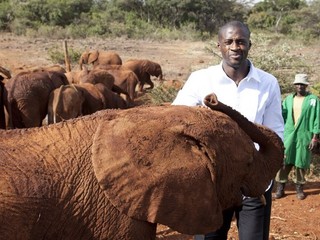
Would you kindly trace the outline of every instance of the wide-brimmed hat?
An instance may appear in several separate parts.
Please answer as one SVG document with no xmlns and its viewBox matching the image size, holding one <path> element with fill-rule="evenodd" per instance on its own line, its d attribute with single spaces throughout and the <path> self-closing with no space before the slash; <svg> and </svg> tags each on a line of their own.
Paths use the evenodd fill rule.
<svg viewBox="0 0 320 240">
<path fill-rule="evenodd" d="M 295 75 L 295 79 L 293 83 L 294 84 L 300 84 L 309 85 L 308 79 L 308 75 L 306 74 L 297 74 Z"/>
</svg>

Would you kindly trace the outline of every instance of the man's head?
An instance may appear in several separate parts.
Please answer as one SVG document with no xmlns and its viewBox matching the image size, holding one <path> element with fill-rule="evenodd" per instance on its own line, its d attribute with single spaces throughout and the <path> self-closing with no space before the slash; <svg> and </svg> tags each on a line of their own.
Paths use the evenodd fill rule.
<svg viewBox="0 0 320 240">
<path fill-rule="evenodd" d="M 227 23 L 221 27 L 218 33 L 218 41 L 217 45 L 221 52 L 223 59 L 224 64 L 235 69 L 237 69 L 242 66 L 247 64 L 247 57 L 251 46 L 250 35 L 250 31 L 248 27 L 243 23 L 239 21 L 232 21 Z"/>
<path fill-rule="evenodd" d="M 308 79 L 308 75 L 306 74 L 296 74 L 295 77 L 295 79 L 293 83 L 295 87 L 297 94 L 298 95 L 303 96 L 305 95 L 307 91 L 306 92 L 307 87 L 309 84 Z"/>
</svg>

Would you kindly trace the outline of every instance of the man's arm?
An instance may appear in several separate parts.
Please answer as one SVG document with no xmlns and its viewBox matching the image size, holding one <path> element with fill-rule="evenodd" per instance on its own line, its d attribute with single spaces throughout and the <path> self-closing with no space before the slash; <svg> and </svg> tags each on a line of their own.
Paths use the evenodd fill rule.
<svg viewBox="0 0 320 240">
<path fill-rule="evenodd" d="M 178 92 L 177 96 L 173 102 L 172 105 L 180 105 L 193 106 L 200 105 L 202 104 L 202 100 L 197 96 L 197 90 L 199 82 L 197 84 L 197 78 L 195 73 L 191 73 L 191 74 L 181 90 Z"/>
<path fill-rule="evenodd" d="M 270 93 L 269 102 L 268 102 L 264 116 L 263 124 L 271 129 L 276 132 L 279 137 L 283 140 L 284 125 L 284 121 L 282 113 L 282 104 L 280 88 L 278 84 L 276 84 Z"/>
</svg>

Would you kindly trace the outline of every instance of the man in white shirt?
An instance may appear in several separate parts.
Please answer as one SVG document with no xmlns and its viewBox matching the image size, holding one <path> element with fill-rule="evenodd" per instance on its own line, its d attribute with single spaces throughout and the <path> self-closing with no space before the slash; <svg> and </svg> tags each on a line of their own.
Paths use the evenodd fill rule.
<svg viewBox="0 0 320 240">
<path fill-rule="evenodd" d="M 280 88 L 277 80 L 274 76 L 255 67 L 247 58 L 251 45 L 249 28 L 241 22 L 237 21 L 233 21 L 227 23 L 220 28 L 218 35 L 218 41 L 217 45 L 221 52 L 223 60 L 221 64 L 193 72 L 190 76 L 172 104 L 175 105 L 185 105 L 189 106 L 204 105 L 203 100 L 209 93 L 215 93 L 219 101 L 230 106 L 241 113 L 251 121 L 268 127 L 274 131 L 283 139 L 284 124 L 281 109 L 281 97 Z M 244 197 L 243 206 L 224 211 L 224 222 L 221 228 L 214 232 L 205 235 L 203 239 L 210 240 L 216 240 L 227 239 L 227 237 L 233 215 L 236 216 L 240 240 L 269 240 L 269 232 L 271 209 L 271 184 L 265 193 L 266 205 L 261 202 L 260 198 L 252 198 Z"/>
</svg>

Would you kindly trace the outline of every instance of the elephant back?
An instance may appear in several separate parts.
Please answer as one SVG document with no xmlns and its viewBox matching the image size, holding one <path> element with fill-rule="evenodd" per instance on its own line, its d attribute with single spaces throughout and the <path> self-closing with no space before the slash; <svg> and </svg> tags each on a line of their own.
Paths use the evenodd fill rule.
<svg viewBox="0 0 320 240">
<path fill-rule="evenodd" d="M 76 85 L 77 89 L 83 93 L 84 99 L 82 110 L 83 115 L 88 115 L 100 110 L 105 109 L 105 100 L 102 94 L 94 84 L 88 83 L 83 83 L 85 84 Z"/>
<path fill-rule="evenodd" d="M 122 60 L 118 53 L 114 51 L 103 51 L 99 53 L 99 63 L 97 65 L 103 64 L 108 65 L 122 65 Z"/>
<path fill-rule="evenodd" d="M 83 83 L 87 83 L 96 84 L 100 83 L 105 85 L 108 89 L 112 89 L 113 86 L 115 81 L 114 76 L 104 69 L 96 69 L 89 71 L 87 75 L 83 75 L 80 82 Z"/>
</svg>

